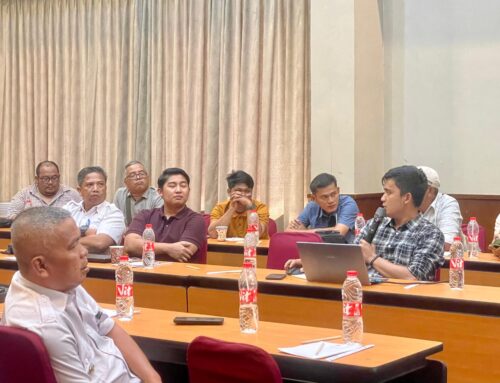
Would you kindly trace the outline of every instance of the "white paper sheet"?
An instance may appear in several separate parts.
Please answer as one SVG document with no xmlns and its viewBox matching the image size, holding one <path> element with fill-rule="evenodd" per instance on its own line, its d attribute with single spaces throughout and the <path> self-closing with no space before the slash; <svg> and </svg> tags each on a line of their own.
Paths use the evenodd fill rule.
<svg viewBox="0 0 500 383">
<path fill-rule="evenodd" d="M 356 343 L 350 343 L 346 344 L 342 343 L 333 343 L 321 341 L 313 343 L 307 344 L 294 347 L 282 348 L 277 349 L 284 353 L 307 358 L 314 359 L 321 359 L 326 358 L 345 353 L 357 351 L 363 348 L 363 345 Z"/>
</svg>

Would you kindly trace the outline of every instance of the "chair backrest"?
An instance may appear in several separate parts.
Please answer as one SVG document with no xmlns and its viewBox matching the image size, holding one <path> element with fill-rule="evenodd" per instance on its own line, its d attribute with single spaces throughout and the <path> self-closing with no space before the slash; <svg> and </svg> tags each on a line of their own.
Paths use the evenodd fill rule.
<svg viewBox="0 0 500 383">
<path fill-rule="evenodd" d="M 277 231 L 277 227 L 276 223 L 273 219 L 269 218 L 268 227 L 268 233 L 270 239 Z"/>
<path fill-rule="evenodd" d="M 323 242 L 322 238 L 318 234 L 310 232 L 280 232 L 274 234 L 271 238 L 268 253 L 267 268 L 274 269 L 278 269 L 282 270 L 286 261 L 289 259 L 295 259 L 299 258 L 299 253 L 295 242 Z"/>
<path fill-rule="evenodd" d="M 207 233 L 208 233 L 208 228 L 210 224 L 210 214 L 204 213 L 202 213 L 202 216 L 204 220 Z"/>
<path fill-rule="evenodd" d="M 48 353 L 42 340 L 38 335 L 30 331 L 20 328 L 5 326 L 0 326 L 0 382 L 19 382 L 42 383 L 56 383 L 56 381 Z"/>
<path fill-rule="evenodd" d="M 281 373 L 275 360 L 265 351 L 255 346 L 245 344 L 222 341 L 215 339 L 202 336 L 199 336 L 190 343 L 187 353 L 187 358 L 190 383 L 282 383 Z"/>
<path fill-rule="evenodd" d="M 487 247 L 486 244 L 485 234 L 485 230 L 483 226 L 479 225 L 478 245 L 479 245 L 481 252 L 485 252 Z M 466 238 L 467 238 L 467 223 L 461 225 L 461 227 L 462 231 Z"/>
</svg>

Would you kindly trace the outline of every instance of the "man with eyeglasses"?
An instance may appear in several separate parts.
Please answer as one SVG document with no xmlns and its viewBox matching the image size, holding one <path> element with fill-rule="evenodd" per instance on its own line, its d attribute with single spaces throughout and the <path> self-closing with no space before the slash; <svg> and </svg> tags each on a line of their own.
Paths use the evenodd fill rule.
<svg viewBox="0 0 500 383">
<path fill-rule="evenodd" d="M 82 201 L 78 203 L 73 201 L 66 204 L 63 208 L 69 211 L 81 233 L 80 243 L 91 253 L 101 253 L 106 252 L 109 246 L 120 244 L 125 230 L 125 224 L 122 212 L 113 204 L 106 201 L 107 185 L 107 175 L 101 167 L 97 166 L 90 166 L 80 170 L 77 176 L 78 186 L 78 190 L 82 197 Z"/>
<path fill-rule="evenodd" d="M 80 202 L 81 198 L 78 192 L 73 188 L 60 184 L 60 178 L 59 167 L 55 162 L 46 160 L 39 163 L 36 167 L 35 171 L 36 175 L 33 184 L 21 190 L 12 198 L 8 211 L 8 218 L 13 219 L 21 212 L 26 209 L 33 207 L 45 207 L 49 206 L 56 207 L 61 207 L 70 201 Z"/>
<path fill-rule="evenodd" d="M 331 230 L 339 232 L 348 243 L 354 241 L 354 224 L 356 216 L 359 211 L 356 203 L 351 196 L 340 194 L 340 189 L 337 185 L 337 180 L 333 175 L 326 173 L 322 173 L 315 177 L 310 184 L 313 200 L 308 203 L 300 215 L 289 223 L 286 231 L 318 231 Z"/>
<path fill-rule="evenodd" d="M 125 186 L 118 189 L 115 194 L 113 202 L 123 213 L 125 217 L 125 221 L 127 226 L 132 222 L 132 220 L 138 212 L 147 209 L 151 209 L 158 208 L 163 206 L 163 200 L 156 190 L 150 186 L 150 178 L 142 163 L 138 161 L 134 160 L 129 162 L 125 166 L 125 171 L 124 182 Z"/>
<path fill-rule="evenodd" d="M 256 210 L 259 217 L 259 238 L 268 238 L 269 211 L 267 206 L 263 203 L 252 198 L 254 182 L 251 176 L 242 170 L 238 170 L 228 174 L 227 179 L 229 200 L 217 204 L 211 211 L 211 221 L 208 229 L 208 233 L 211 238 L 217 238 L 216 226 L 228 226 L 227 237 L 244 237 L 247 229 L 247 215 L 250 210 Z"/>
</svg>

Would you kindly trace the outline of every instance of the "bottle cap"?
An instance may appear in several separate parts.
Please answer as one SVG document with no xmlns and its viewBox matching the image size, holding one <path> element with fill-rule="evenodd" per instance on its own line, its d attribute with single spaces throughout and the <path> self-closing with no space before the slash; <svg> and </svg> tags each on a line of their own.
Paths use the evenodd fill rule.
<svg viewBox="0 0 500 383">
<path fill-rule="evenodd" d="M 124 255 L 121 255 L 119 259 L 121 263 L 122 261 L 124 262 L 128 262 L 129 258 L 127 254 L 122 254 Z"/>
<path fill-rule="evenodd" d="M 461 242 L 461 237 L 459 236 L 455 236 L 454 239 L 454 241 L 458 241 Z"/>
<path fill-rule="evenodd" d="M 146 226 L 144 227 L 148 228 L 152 228 L 152 224 L 146 224 Z"/>
<path fill-rule="evenodd" d="M 355 270 L 349 270 L 348 269 L 347 274 L 348 277 L 353 276 L 357 276 L 358 274 L 359 273 Z"/>
<path fill-rule="evenodd" d="M 357 217 L 363 217 L 363 213 L 357 213 Z"/>
<path fill-rule="evenodd" d="M 476 217 L 470 217 L 470 221 L 476 221 Z"/>
</svg>

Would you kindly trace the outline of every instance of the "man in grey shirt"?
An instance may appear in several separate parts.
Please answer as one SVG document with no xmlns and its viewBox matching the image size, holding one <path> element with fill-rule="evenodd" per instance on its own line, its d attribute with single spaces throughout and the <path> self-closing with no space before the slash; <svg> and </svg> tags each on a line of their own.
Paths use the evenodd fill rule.
<svg viewBox="0 0 500 383">
<path fill-rule="evenodd" d="M 136 214 L 142 210 L 157 208 L 163 206 L 163 201 L 161 197 L 154 188 L 150 186 L 150 178 L 142 163 L 138 161 L 134 160 L 125 165 L 125 175 L 124 180 L 125 186 L 118 189 L 114 197 L 113 203 L 122 211 L 125 217 L 126 225 L 128 226 Z"/>
</svg>

